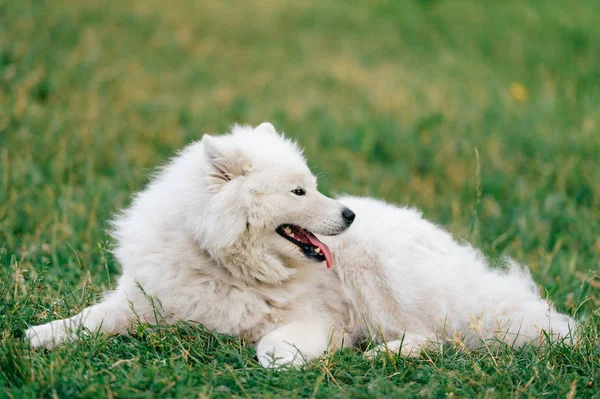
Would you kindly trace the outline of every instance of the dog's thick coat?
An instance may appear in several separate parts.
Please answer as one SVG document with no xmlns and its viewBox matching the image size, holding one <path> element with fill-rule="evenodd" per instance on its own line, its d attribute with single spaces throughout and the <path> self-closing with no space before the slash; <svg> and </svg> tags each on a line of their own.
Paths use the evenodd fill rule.
<svg viewBox="0 0 600 399">
<path fill-rule="evenodd" d="M 427 221 L 414 209 L 397 207 L 369 198 L 343 197 L 333 200 L 320 194 L 298 146 L 275 131 L 269 122 L 256 127 L 236 126 L 231 134 L 215 137 L 207 136 L 186 148 L 155 176 L 152 182 L 114 222 L 115 255 L 123 270 L 116 289 L 99 302 L 74 317 L 27 329 L 26 335 L 34 347 L 51 347 L 63 341 L 76 338 L 79 330 L 118 333 L 126 331 L 137 319 L 155 323 L 153 301 L 166 321 L 193 320 L 221 333 L 242 336 L 256 346 L 258 359 L 265 366 L 288 364 L 298 365 L 333 349 L 371 339 L 381 344 L 367 355 L 386 349 L 411 357 L 438 342 L 459 340 L 471 349 L 485 342 L 501 342 L 517 347 L 527 342 L 539 343 L 545 335 L 557 340 L 568 337 L 576 323 L 568 316 L 558 313 L 540 296 L 527 270 L 508 260 L 504 271 L 491 269 L 482 254 L 467 244 L 458 244 L 445 230 Z M 300 248 L 275 231 L 283 225 L 294 225 L 315 233 L 330 248 L 335 260 L 332 269 L 306 257 Z M 357 214 L 354 225 L 344 214 L 348 207 Z"/>
</svg>

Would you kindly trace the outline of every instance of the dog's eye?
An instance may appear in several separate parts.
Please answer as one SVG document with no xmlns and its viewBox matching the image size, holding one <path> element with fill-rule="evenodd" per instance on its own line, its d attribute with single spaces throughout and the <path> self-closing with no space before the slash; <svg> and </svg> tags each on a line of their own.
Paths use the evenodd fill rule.
<svg viewBox="0 0 600 399">
<path fill-rule="evenodd" d="M 292 193 L 299 196 L 304 196 L 306 193 L 304 189 L 300 187 L 296 188 L 297 189 L 292 190 Z"/>
</svg>

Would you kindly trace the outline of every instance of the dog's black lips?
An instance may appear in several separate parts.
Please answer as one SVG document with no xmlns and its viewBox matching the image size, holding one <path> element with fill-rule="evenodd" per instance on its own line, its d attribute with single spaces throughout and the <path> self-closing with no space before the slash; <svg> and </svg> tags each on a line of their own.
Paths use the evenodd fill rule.
<svg viewBox="0 0 600 399">
<path fill-rule="evenodd" d="M 287 228 L 291 229 L 295 236 L 301 239 L 305 237 L 309 234 L 315 236 L 311 232 L 298 226 L 290 224 L 284 224 L 277 227 L 276 232 L 281 236 L 287 240 L 291 242 L 300 248 L 303 253 L 307 258 L 312 259 L 316 261 L 321 262 L 325 261 L 326 259 L 324 254 L 315 252 L 315 247 L 310 242 L 306 241 L 302 241 L 291 237 L 285 233 L 284 229 Z"/>
</svg>

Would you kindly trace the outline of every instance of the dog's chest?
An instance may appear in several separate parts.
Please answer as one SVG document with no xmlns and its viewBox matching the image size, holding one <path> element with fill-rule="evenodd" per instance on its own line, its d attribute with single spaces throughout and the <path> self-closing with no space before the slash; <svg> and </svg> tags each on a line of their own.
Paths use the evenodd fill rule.
<svg viewBox="0 0 600 399">
<path fill-rule="evenodd" d="M 302 298 L 307 288 L 302 284 L 291 284 L 278 287 L 264 286 L 248 286 L 235 282 L 225 281 L 203 275 L 194 275 L 182 280 L 176 296 L 171 296 L 170 306 L 173 314 L 177 318 L 199 322 L 208 328 L 226 334 L 244 336 L 250 341 L 254 341 L 267 332 L 279 325 L 286 323 L 293 317 L 298 305 L 305 301 Z"/>
</svg>

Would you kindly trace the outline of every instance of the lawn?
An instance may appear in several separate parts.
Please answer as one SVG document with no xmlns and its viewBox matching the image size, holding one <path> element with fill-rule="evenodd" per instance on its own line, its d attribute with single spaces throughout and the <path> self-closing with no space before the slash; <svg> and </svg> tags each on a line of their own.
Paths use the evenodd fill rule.
<svg viewBox="0 0 600 399">
<path fill-rule="evenodd" d="M 600 397 L 600 28 L 600 8 L 596 1 L 469 1 L 465 0 L 240 2 L 227 0 L 130 1 L 0 0 L 0 397 L 8 397 L 386 397 Z M 581 341 L 573 348 L 552 344 L 537 348 L 466 351 L 449 346 L 412 360 L 385 356 L 371 362 L 350 349 L 328 356 L 301 370 L 275 371 L 261 369 L 245 342 L 184 323 L 170 326 L 139 326 L 123 337 L 100 335 L 47 352 L 31 350 L 22 338 L 25 327 L 75 314 L 114 285 L 119 268 L 110 252 L 111 240 L 106 231 L 111 215 L 129 203 L 132 194 L 146 185 L 150 172 L 204 132 L 225 132 L 236 122 L 257 124 L 267 119 L 301 143 L 324 192 L 368 195 L 421 208 L 425 216 L 484 250 L 492 259 L 507 254 L 530 267 L 544 297 L 582 322 Z"/>
</svg>

